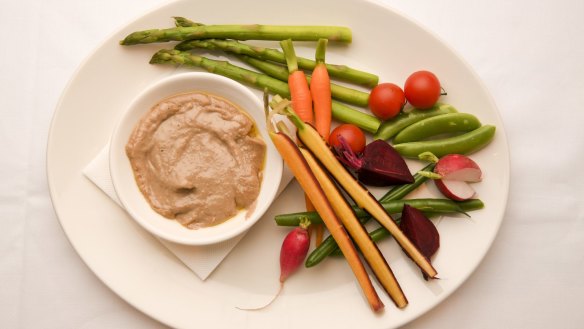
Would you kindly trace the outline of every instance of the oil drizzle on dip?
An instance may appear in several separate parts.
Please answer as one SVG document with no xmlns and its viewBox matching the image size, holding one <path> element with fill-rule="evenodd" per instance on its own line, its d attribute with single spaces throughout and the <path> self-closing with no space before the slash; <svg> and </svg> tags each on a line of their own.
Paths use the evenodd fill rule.
<svg viewBox="0 0 584 329">
<path fill-rule="evenodd" d="M 169 97 L 156 104 L 140 121 L 135 127 L 126 146 L 126 153 L 131 163 L 136 181 L 142 193 L 154 210 L 167 218 L 176 220 L 186 227 L 192 229 L 217 225 L 231 218 L 240 210 L 253 205 L 259 193 L 266 150 L 266 145 L 259 135 L 252 119 L 234 104 L 221 97 L 201 92 L 193 92 Z"/>
</svg>

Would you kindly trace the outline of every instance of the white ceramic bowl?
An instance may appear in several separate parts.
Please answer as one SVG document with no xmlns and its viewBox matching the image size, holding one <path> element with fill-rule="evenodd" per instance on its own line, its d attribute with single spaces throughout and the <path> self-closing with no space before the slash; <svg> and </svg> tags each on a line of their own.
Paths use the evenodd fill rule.
<svg viewBox="0 0 584 329">
<path fill-rule="evenodd" d="M 203 72 L 192 72 L 173 75 L 151 85 L 135 98 L 117 125 L 112 136 L 110 146 L 110 169 L 113 185 L 122 204 L 134 220 L 151 233 L 166 240 L 187 245 L 206 245 L 225 241 L 246 231 L 260 219 L 275 198 L 282 174 L 283 164 L 282 159 L 270 140 L 266 129 L 263 105 L 260 99 L 246 87 L 225 77 Z M 260 192 L 255 207 L 251 207 L 251 215 L 247 210 L 241 211 L 234 217 L 218 225 L 195 230 L 187 229 L 175 220 L 169 220 L 153 210 L 137 186 L 129 160 L 125 152 L 125 146 L 134 127 L 143 115 L 162 99 L 177 94 L 196 90 L 202 91 L 223 97 L 238 105 L 253 118 L 267 146 L 266 160 Z"/>
</svg>

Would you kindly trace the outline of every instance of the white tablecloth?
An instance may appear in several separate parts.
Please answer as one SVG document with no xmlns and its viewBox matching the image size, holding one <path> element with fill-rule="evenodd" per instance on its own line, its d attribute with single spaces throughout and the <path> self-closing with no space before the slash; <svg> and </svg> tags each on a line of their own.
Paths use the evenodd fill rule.
<svg viewBox="0 0 584 329">
<path fill-rule="evenodd" d="M 584 172 L 580 166 L 584 161 L 584 4 L 582 0 L 507 1 L 502 0 L 480 1 L 447 0 L 431 1 L 383 0 L 389 5 L 416 20 L 450 45 L 470 63 L 495 98 L 503 118 L 511 149 L 511 191 L 504 222 L 490 251 L 475 273 L 447 301 L 407 326 L 411 328 L 581 328 L 584 318 L 581 308 L 584 285 Z M 159 0 L 104 0 L 100 1 L 38 0 L 5 1 L 1 4 L 0 91 L 0 219 L 3 223 L 0 238 L 0 328 L 158 328 L 163 326 L 126 303 L 99 281 L 73 250 L 61 228 L 52 207 L 46 181 L 45 152 L 49 124 L 60 94 L 78 66 L 104 38 L 124 24 L 163 2 Z"/>
</svg>

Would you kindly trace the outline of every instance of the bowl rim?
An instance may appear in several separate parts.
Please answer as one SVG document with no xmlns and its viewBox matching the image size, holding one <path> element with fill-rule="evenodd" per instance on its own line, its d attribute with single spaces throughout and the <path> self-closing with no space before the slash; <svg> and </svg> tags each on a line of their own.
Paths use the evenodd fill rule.
<svg viewBox="0 0 584 329">
<path fill-rule="evenodd" d="M 166 230 L 162 230 L 152 222 L 153 218 L 145 218 L 136 211 L 139 205 L 134 204 L 121 186 L 118 175 L 122 169 L 116 168 L 119 164 L 119 158 L 117 152 L 120 148 L 125 149 L 125 142 L 119 145 L 123 128 L 127 126 L 128 117 L 140 109 L 135 109 L 141 101 L 164 87 L 184 80 L 190 82 L 198 81 L 218 83 L 235 93 L 245 98 L 259 110 L 263 111 L 263 104 L 259 97 L 248 88 L 242 84 L 226 77 L 206 72 L 183 72 L 164 77 L 149 84 L 132 99 L 124 108 L 111 134 L 108 153 L 109 157 L 108 165 L 113 188 L 123 208 L 133 220 L 150 233 L 167 241 L 185 245 L 211 245 L 229 240 L 246 232 L 260 219 L 275 200 L 282 176 L 283 170 L 283 162 L 274 146 L 269 140 L 268 134 L 262 122 L 258 122 L 252 113 L 236 102 L 225 96 L 211 90 L 207 90 L 204 84 L 201 88 L 188 88 L 171 92 L 156 101 L 161 101 L 169 97 L 190 91 L 203 91 L 221 97 L 234 104 L 247 113 L 254 122 L 262 138 L 266 144 L 266 157 L 263 171 L 264 175 L 269 169 L 271 181 L 267 181 L 267 177 L 263 176 L 258 197 L 252 206 L 253 213 L 245 216 L 243 223 L 223 232 L 207 235 L 201 232 L 210 231 L 228 222 L 233 218 L 240 216 L 240 212 L 224 222 L 217 225 L 191 230 L 183 226 L 175 220 L 166 218 L 159 214 L 150 207 L 146 210 L 154 217 L 159 217 L 177 223 L 176 226 L 194 233 L 187 236 L 178 236 Z M 138 113 L 139 117 L 143 116 L 154 104 Z M 260 205 L 260 197 L 267 199 Z M 268 161 L 275 155 L 277 161 Z M 142 193 L 138 190 L 145 202 L 149 206 Z M 130 167 L 132 178 L 134 183 L 133 171 Z M 134 121 L 132 128 L 138 123 Z M 125 159 L 129 162 L 124 152 Z"/>
</svg>

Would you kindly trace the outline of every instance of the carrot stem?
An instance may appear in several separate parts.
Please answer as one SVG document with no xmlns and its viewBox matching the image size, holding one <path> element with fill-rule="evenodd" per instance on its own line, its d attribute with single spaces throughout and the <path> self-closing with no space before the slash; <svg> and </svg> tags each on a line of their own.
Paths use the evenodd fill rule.
<svg viewBox="0 0 584 329">
<path fill-rule="evenodd" d="M 297 59 L 293 45 L 291 39 L 281 40 L 280 44 L 285 56 L 288 69 L 289 72 L 291 73 L 298 70 L 298 66 Z"/>
<path fill-rule="evenodd" d="M 318 42 L 315 54 L 315 59 L 317 63 L 325 63 L 325 59 L 326 49 L 328 43 L 328 39 L 324 39 L 320 38 Z"/>
</svg>

